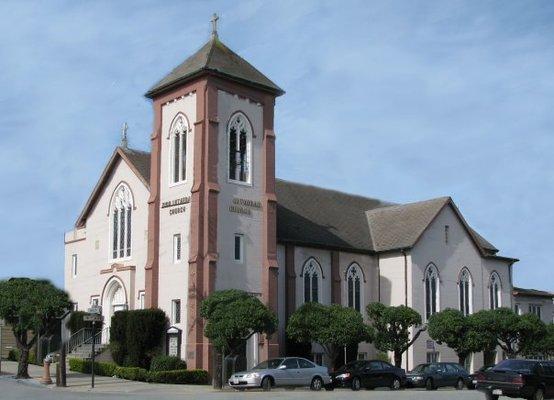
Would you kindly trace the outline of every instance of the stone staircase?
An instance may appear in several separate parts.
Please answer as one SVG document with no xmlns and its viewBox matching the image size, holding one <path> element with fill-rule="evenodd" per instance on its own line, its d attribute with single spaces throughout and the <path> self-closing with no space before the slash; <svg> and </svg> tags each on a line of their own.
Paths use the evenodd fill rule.
<svg viewBox="0 0 554 400">
<path fill-rule="evenodd" d="M 109 328 L 105 328 L 99 331 L 94 333 L 88 328 L 84 328 L 72 335 L 67 344 L 67 358 L 73 358 L 88 359 L 92 358 L 92 353 L 93 341 L 95 349 L 94 350 L 95 356 L 101 353 L 108 346 L 109 338 Z"/>
</svg>

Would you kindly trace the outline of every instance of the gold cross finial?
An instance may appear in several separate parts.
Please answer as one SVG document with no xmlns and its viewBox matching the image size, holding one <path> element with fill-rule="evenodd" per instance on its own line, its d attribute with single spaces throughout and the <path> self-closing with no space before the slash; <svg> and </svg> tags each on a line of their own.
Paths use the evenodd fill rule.
<svg viewBox="0 0 554 400">
<path fill-rule="evenodd" d="M 121 129 L 121 147 L 126 149 L 128 146 L 128 141 L 127 137 L 128 125 L 125 121 Z"/>
<path fill-rule="evenodd" d="M 214 13 L 211 20 L 212 26 L 212 36 L 213 38 L 217 38 L 218 37 L 217 28 L 217 23 L 219 19 L 219 16 L 215 13 Z"/>
</svg>

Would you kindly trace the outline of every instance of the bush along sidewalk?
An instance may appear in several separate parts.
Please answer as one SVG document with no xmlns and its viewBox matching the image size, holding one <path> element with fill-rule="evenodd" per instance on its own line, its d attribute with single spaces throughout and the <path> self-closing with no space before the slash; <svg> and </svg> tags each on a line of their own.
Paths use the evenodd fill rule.
<svg viewBox="0 0 554 400">
<path fill-rule="evenodd" d="M 152 383 L 187 384 L 194 384 L 203 385 L 208 384 L 208 375 L 207 371 L 198 369 L 192 370 L 183 369 L 168 371 L 149 371 L 145 369 L 137 367 L 121 367 L 113 363 L 105 362 L 95 362 L 95 374 L 102 376 L 115 376 L 122 379 Z M 91 373 L 92 368 L 92 364 L 90 360 L 74 359 L 69 359 L 70 370 L 83 373 Z"/>
</svg>

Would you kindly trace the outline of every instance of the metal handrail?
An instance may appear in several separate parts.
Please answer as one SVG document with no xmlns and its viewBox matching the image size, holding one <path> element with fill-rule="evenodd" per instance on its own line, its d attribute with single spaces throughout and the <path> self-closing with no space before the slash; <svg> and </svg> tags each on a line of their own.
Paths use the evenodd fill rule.
<svg viewBox="0 0 554 400">
<path fill-rule="evenodd" d="M 108 337 L 104 335 L 109 335 L 109 327 L 104 327 L 104 328 L 95 333 L 94 337 L 90 337 L 85 340 L 82 344 L 86 344 L 90 343 L 92 344 L 94 338 L 94 343 L 95 345 L 103 343 L 102 342 L 102 338 L 104 337 Z"/>
<path fill-rule="evenodd" d="M 67 352 L 69 353 L 75 348 L 80 346 L 86 342 L 89 338 L 92 338 L 92 329 L 86 327 L 81 329 L 71 336 L 67 342 Z"/>
</svg>

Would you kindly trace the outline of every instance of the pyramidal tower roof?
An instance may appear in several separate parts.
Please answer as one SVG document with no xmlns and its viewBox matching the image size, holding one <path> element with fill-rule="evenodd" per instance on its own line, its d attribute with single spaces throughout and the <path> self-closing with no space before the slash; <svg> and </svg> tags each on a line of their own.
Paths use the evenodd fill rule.
<svg viewBox="0 0 554 400">
<path fill-rule="evenodd" d="M 152 98 L 161 93 L 171 89 L 202 74 L 210 73 L 272 93 L 278 96 L 284 94 L 283 90 L 253 66 L 222 43 L 216 34 L 212 34 L 211 39 L 195 53 L 174 69 L 166 76 L 153 86 L 144 96 Z"/>
</svg>

